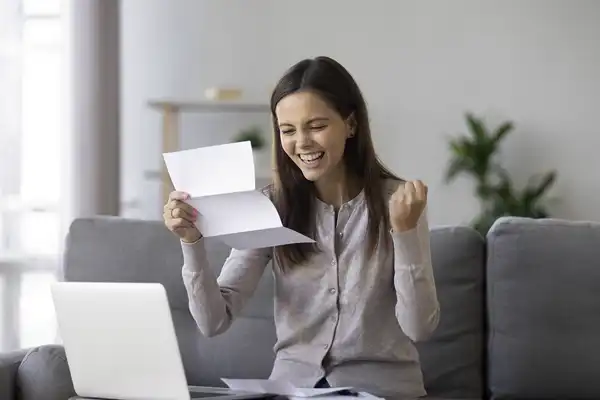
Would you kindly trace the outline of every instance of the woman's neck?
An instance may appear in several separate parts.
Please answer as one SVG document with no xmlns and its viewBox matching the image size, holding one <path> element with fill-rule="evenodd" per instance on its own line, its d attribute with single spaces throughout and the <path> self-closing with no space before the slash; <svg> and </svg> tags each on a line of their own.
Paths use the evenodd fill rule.
<svg viewBox="0 0 600 400">
<path fill-rule="evenodd" d="M 349 174 L 343 169 L 339 169 L 339 170 L 331 173 L 315 182 L 315 186 L 318 198 L 325 203 L 333 206 L 336 210 L 340 208 L 342 204 L 346 203 L 355 197 L 360 193 L 362 186 L 359 179 Z"/>
</svg>

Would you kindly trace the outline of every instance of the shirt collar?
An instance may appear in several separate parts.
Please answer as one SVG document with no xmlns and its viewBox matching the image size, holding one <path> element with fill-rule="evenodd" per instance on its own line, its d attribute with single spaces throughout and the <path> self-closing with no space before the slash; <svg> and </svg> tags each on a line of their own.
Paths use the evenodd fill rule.
<svg viewBox="0 0 600 400">
<path fill-rule="evenodd" d="M 363 188 L 356 196 L 345 203 L 341 205 L 340 209 L 352 209 L 363 202 L 365 197 Z M 321 209 L 328 211 L 333 211 L 333 206 L 326 203 L 322 201 L 318 198 L 315 198 L 317 206 Z"/>
</svg>

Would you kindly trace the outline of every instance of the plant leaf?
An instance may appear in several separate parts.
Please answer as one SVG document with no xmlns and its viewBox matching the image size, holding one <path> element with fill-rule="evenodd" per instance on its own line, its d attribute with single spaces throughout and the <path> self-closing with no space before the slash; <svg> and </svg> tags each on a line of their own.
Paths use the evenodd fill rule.
<svg viewBox="0 0 600 400">
<path fill-rule="evenodd" d="M 476 143 L 484 143 L 488 141 L 488 136 L 482 121 L 470 113 L 469 112 L 466 116 L 468 126 L 474 138 Z"/>
<path fill-rule="evenodd" d="M 493 136 L 493 140 L 494 144 L 498 144 L 513 128 L 514 127 L 512 122 L 505 122 L 498 128 Z"/>
<path fill-rule="evenodd" d="M 544 175 L 538 185 L 532 185 L 524 190 L 523 198 L 533 203 L 538 199 L 552 186 L 556 179 L 557 175 L 556 171 L 550 171 Z"/>
<path fill-rule="evenodd" d="M 445 177 L 445 182 L 449 182 L 456 178 L 457 175 L 461 172 L 467 171 L 469 169 L 468 168 L 465 164 L 463 159 L 457 158 L 453 158 L 449 163 Z"/>
</svg>

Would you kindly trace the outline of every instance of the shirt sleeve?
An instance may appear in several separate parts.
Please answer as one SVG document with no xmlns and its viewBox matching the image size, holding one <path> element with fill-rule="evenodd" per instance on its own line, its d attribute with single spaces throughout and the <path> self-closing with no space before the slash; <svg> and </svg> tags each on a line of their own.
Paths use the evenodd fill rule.
<svg viewBox="0 0 600 400">
<path fill-rule="evenodd" d="M 187 292 L 190 312 L 203 335 L 210 337 L 223 333 L 230 327 L 233 321 L 239 314 L 256 289 L 265 269 L 272 256 L 271 248 L 244 250 L 232 250 L 225 262 L 218 277 L 208 263 L 204 240 L 203 238 L 194 243 L 187 243 L 181 242 L 184 262 L 182 269 L 183 282 Z"/>
<path fill-rule="evenodd" d="M 439 320 L 440 310 L 434 278 L 430 250 L 430 233 L 427 218 L 426 208 L 422 214 L 416 228 L 403 232 L 391 232 L 394 251 L 394 284 L 397 296 L 395 313 L 400 326 L 407 336 L 415 342 L 427 339 L 437 327 Z"/>
</svg>

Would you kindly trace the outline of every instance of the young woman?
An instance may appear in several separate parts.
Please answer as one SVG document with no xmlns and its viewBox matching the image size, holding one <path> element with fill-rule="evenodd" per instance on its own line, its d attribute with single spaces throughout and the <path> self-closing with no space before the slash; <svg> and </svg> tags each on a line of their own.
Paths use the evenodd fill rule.
<svg viewBox="0 0 600 400">
<path fill-rule="evenodd" d="M 267 265 L 271 260 L 275 281 L 276 358 L 270 378 L 287 380 L 299 387 L 349 386 L 385 397 L 419 397 L 425 394 L 418 354 L 413 342 L 427 338 L 438 325 L 439 309 L 430 256 L 429 231 L 426 215 L 427 188 L 421 181 L 404 181 L 396 177 L 378 161 L 372 141 L 367 110 L 362 94 L 351 75 L 337 62 L 326 56 L 301 61 L 289 69 L 278 83 L 271 97 L 275 158 L 274 183 L 264 190 L 278 209 L 284 225 L 313 238 L 317 244 L 300 244 L 231 252 L 217 278 L 208 267 L 202 235 L 193 225 L 198 212 L 185 203 L 188 194 L 174 191 L 164 208 L 165 225 L 181 239 L 184 260 L 183 279 L 189 296 L 191 313 L 204 335 L 213 336 L 226 331 L 253 293 Z"/>
</svg>

